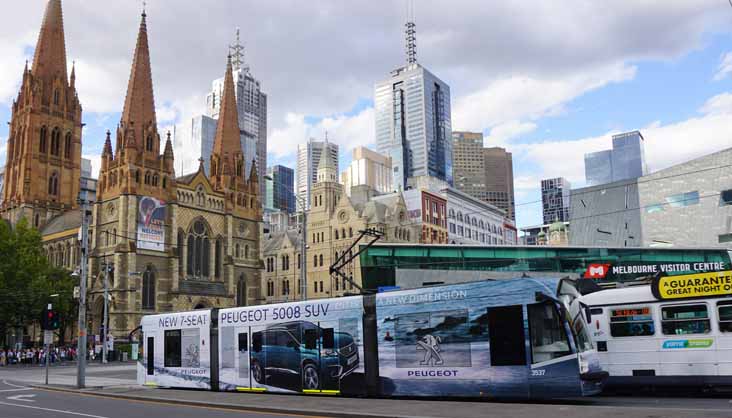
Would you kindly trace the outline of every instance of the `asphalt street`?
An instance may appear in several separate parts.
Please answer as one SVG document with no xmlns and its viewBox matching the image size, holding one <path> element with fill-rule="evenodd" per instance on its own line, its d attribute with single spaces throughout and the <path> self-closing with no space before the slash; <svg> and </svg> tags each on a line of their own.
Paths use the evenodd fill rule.
<svg viewBox="0 0 732 418">
<path fill-rule="evenodd" d="M 105 366 L 94 364 L 87 369 L 87 392 L 79 393 L 34 388 L 30 385 L 43 384 L 43 367 L 0 367 L 0 418 L 59 417 L 125 418 L 134 416 L 163 418 L 186 417 L 276 417 L 349 416 L 398 417 L 480 418 L 491 417 L 531 418 L 542 417 L 581 418 L 653 417 L 662 418 L 732 417 L 732 401 L 728 395 L 703 396 L 699 394 L 681 393 L 660 395 L 644 393 L 633 396 L 600 396 L 544 402 L 505 402 L 404 399 L 377 399 L 213 392 L 192 390 L 154 389 L 138 386 L 135 381 L 136 369 L 134 364 L 113 363 Z M 67 390 L 74 385 L 76 368 L 72 366 L 51 367 L 50 381 L 53 387 Z"/>
<path fill-rule="evenodd" d="M 271 418 L 314 417 L 314 415 L 292 414 L 278 414 L 239 410 L 235 411 L 214 407 L 208 407 L 178 406 L 172 403 L 164 403 L 145 401 L 114 399 L 90 395 L 65 393 L 32 388 L 6 381 L 0 381 L 0 417 L 6 418 L 73 417 L 106 418 L 153 417 L 168 418 L 166 417 L 193 418 L 209 417 L 214 418 L 239 417 L 267 417 Z"/>
</svg>

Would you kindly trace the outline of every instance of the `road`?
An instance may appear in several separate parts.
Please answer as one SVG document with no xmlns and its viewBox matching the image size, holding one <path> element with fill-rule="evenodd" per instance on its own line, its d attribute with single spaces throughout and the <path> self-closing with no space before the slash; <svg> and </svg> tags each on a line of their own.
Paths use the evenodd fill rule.
<svg viewBox="0 0 732 418">
<path fill-rule="evenodd" d="M 226 418 L 230 417 L 245 418 L 249 417 L 256 418 L 266 417 L 270 418 L 315 417 L 311 415 L 262 413 L 260 412 L 240 410 L 236 411 L 213 407 L 178 406 L 171 403 L 166 403 L 113 399 L 91 395 L 65 393 L 31 388 L 6 381 L 0 381 L 0 414 L 3 418 L 76 417 L 99 418 L 158 417 L 197 418 L 205 417 L 218 418 Z"/>
<path fill-rule="evenodd" d="M 0 367 L 0 418 L 57 417 L 125 418 L 135 416 L 166 418 L 181 417 L 305 417 L 322 415 L 339 416 L 344 414 L 380 417 L 401 416 L 410 417 L 469 418 L 500 417 L 523 418 L 550 417 L 574 418 L 661 417 L 665 418 L 732 417 L 732 401 L 727 397 L 665 395 L 603 396 L 542 402 L 432 401 L 412 399 L 376 399 L 233 393 L 147 388 L 136 385 L 136 365 L 115 363 L 104 366 L 95 364 L 88 367 L 87 387 L 100 387 L 87 393 L 72 393 L 30 388 L 30 384 L 43 384 L 43 367 Z M 51 367 L 51 384 L 71 386 L 75 383 L 76 368 L 72 366 Z M 137 399 L 119 399 L 120 395 Z M 198 405 L 181 405 L 181 401 Z"/>
</svg>

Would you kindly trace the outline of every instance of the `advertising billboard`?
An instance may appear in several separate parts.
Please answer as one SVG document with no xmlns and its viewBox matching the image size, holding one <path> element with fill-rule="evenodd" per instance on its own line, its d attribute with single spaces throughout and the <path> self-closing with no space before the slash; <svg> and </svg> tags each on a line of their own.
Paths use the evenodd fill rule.
<svg viewBox="0 0 732 418">
<path fill-rule="evenodd" d="M 165 243 L 165 231 L 166 203 L 159 199 L 147 196 L 143 196 L 139 201 L 138 208 L 137 235 L 137 248 L 156 251 L 164 251 Z"/>
</svg>

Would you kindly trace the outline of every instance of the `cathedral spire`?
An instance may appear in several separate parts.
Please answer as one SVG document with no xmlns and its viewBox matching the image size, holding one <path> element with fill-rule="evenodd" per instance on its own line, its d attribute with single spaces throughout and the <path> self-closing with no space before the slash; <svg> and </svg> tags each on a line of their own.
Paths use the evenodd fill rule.
<svg viewBox="0 0 732 418">
<path fill-rule="evenodd" d="M 228 58 L 220 109 L 212 155 L 217 155 L 225 165 L 221 168 L 228 166 L 233 169 L 234 161 L 227 161 L 229 158 L 242 153 L 240 138 L 240 132 L 234 86 L 233 80 L 231 56 L 229 54 Z"/>
<path fill-rule="evenodd" d="M 155 128 L 156 120 L 152 80 L 145 11 L 143 11 L 131 70 L 121 122 L 122 126 L 131 127 L 138 129 L 145 129 L 151 124 Z"/>
<path fill-rule="evenodd" d="M 34 54 L 32 73 L 36 78 L 40 78 L 49 83 L 55 77 L 60 77 L 64 82 L 68 82 L 67 75 L 65 41 L 62 11 L 61 0 L 49 0 L 47 4 L 42 24 Z"/>
</svg>

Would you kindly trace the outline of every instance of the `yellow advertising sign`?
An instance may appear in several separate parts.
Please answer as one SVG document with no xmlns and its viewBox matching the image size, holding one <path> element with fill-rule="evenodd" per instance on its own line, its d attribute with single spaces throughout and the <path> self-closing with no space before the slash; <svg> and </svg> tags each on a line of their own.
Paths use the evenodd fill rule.
<svg viewBox="0 0 732 418">
<path fill-rule="evenodd" d="M 665 276 L 656 278 L 652 285 L 652 290 L 655 297 L 659 299 L 676 299 L 691 298 L 710 297 L 732 295 L 732 270 L 711 272 L 672 276 Z"/>
</svg>

